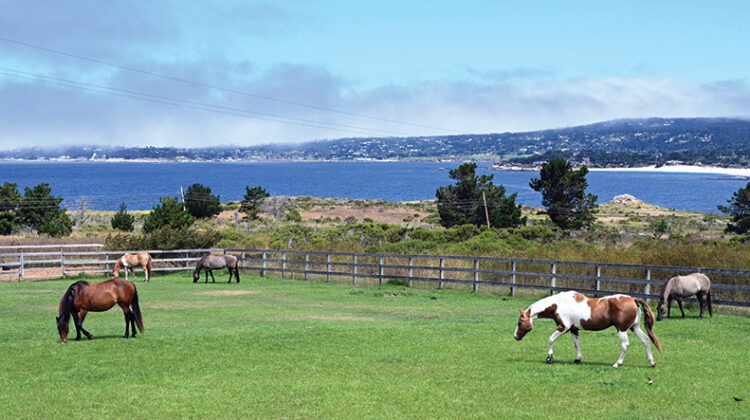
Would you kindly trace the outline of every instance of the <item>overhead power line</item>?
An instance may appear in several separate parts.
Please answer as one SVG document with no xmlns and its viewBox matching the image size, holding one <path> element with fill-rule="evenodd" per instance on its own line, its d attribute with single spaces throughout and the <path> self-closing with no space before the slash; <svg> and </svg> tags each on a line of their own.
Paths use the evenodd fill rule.
<svg viewBox="0 0 750 420">
<path fill-rule="evenodd" d="M 279 98 L 224 87 L 212 84 L 178 77 L 106 61 L 29 43 L 0 36 L 0 41 L 68 57 L 97 64 L 103 65 L 150 76 L 225 92 L 270 101 L 349 116 L 354 117 L 420 128 L 424 128 L 448 132 L 457 133 L 456 130 L 386 118 L 350 112 L 317 105 L 310 104 Z"/>
<path fill-rule="evenodd" d="M 231 107 L 181 99 L 132 90 L 99 85 L 60 78 L 3 67 L 0 67 L 0 73 L 10 77 L 32 80 L 36 80 L 51 84 L 90 92 L 151 102 L 240 117 L 270 121 L 278 123 L 295 125 L 362 135 L 371 135 L 375 132 L 393 135 L 405 135 L 405 133 L 330 122 L 289 117 L 259 112 L 241 108 Z"/>
</svg>

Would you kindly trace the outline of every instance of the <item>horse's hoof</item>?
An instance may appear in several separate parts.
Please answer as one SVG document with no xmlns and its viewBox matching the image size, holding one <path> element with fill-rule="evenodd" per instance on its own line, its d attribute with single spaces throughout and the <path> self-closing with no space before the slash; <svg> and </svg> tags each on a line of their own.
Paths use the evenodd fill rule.
<svg viewBox="0 0 750 420">
<path fill-rule="evenodd" d="M 613 365 L 614 368 L 618 368 L 620 365 L 621 364 L 616 363 L 614 364 Z"/>
<path fill-rule="evenodd" d="M 581 359 L 575 359 L 574 362 L 574 364 L 579 365 L 581 364 Z"/>
<path fill-rule="evenodd" d="M 92 335 L 88 335 L 87 337 L 90 341 L 91 340 L 94 338 Z"/>
<path fill-rule="evenodd" d="M 546 360 L 547 365 L 548 364 L 550 364 L 554 363 L 555 360 L 554 359 L 552 356 L 548 356 Z"/>
<path fill-rule="evenodd" d="M 651 362 L 651 367 L 654 368 L 656 367 L 656 363 L 654 361 L 652 364 Z"/>
</svg>

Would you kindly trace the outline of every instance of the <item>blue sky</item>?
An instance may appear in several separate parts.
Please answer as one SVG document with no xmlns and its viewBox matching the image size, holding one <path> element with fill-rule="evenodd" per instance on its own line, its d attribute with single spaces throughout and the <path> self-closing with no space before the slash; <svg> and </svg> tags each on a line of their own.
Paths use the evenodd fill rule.
<svg viewBox="0 0 750 420">
<path fill-rule="evenodd" d="M 750 88 L 747 84 L 750 2 L 545 1 L 365 2 L 308 0 L 265 3 L 242 1 L 187 2 L 180 1 L 146 2 L 40 1 L 32 8 L 21 2 L 3 1 L 0 26 L 0 148 L 76 144 L 201 146 L 232 144 L 243 145 L 301 141 L 351 136 L 426 135 L 518 131 L 575 125 L 616 118 L 643 117 L 750 117 Z"/>
</svg>

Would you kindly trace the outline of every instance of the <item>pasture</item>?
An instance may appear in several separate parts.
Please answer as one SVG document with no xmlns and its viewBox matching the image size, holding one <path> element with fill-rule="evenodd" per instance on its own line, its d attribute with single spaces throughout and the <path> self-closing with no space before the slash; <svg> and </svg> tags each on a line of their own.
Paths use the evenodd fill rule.
<svg viewBox="0 0 750 420">
<path fill-rule="evenodd" d="M 505 418 L 750 418 L 750 318 L 727 314 L 717 307 L 712 319 L 696 320 L 698 311 L 691 305 L 686 318 L 657 322 L 654 331 L 664 347 L 664 354 L 655 353 L 657 369 L 650 368 L 642 344 L 629 332 L 631 346 L 622 368 L 611 368 L 621 349 L 615 330 L 581 333 L 583 365 L 574 365 L 575 352 L 569 333 L 559 339 L 555 347 L 556 364 L 545 365 L 547 341 L 555 326 L 552 320 L 540 319 L 521 343 L 512 339 L 520 307 L 526 307 L 536 299 L 518 299 L 454 291 L 411 290 L 399 286 L 361 287 L 244 276 L 240 283 L 226 284 L 226 271 L 216 272 L 217 283 L 193 283 L 190 272 L 154 277 L 149 284 L 137 283 L 146 332 L 134 339 L 123 340 L 124 320 L 121 310 L 89 314 L 84 325 L 96 338 L 61 345 L 54 321 L 61 296 L 73 279 L 27 283 L 0 283 L 0 405 L 5 418 L 105 418 L 112 417 L 159 418 Z"/>
</svg>

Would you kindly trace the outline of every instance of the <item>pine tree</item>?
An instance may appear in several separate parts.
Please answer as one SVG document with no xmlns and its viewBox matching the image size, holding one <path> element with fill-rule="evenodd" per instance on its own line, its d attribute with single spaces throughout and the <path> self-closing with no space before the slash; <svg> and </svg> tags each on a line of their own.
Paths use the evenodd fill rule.
<svg viewBox="0 0 750 420">
<path fill-rule="evenodd" d="M 586 165 L 577 170 L 573 170 L 570 163 L 566 159 L 556 158 L 542 165 L 539 178 L 532 179 L 529 186 L 536 191 L 541 191 L 543 198 L 542 203 L 547 209 L 547 213 L 553 223 L 565 230 L 572 230 L 590 226 L 595 218 L 593 214 L 596 208 L 596 196 L 585 192 L 588 185 L 585 177 L 588 172 Z"/>
<path fill-rule="evenodd" d="M 219 196 L 212 195 L 210 188 L 197 183 L 189 186 L 184 198 L 187 211 L 193 216 L 198 219 L 211 217 L 220 213 L 221 211 L 221 205 Z"/>
<path fill-rule="evenodd" d="M 733 194 L 732 198 L 728 200 L 729 206 L 718 206 L 719 210 L 731 216 L 731 223 L 728 223 L 725 229 L 725 232 L 729 233 L 733 232 L 739 234 L 746 234 L 750 229 L 750 182 L 743 188 L 741 188 Z"/>
<path fill-rule="evenodd" d="M 134 216 L 127 213 L 125 204 L 126 203 L 122 202 L 119 211 L 115 214 L 111 220 L 111 224 L 112 228 L 123 231 L 129 232 L 134 230 Z"/>
<path fill-rule="evenodd" d="M 450 178 L 457 181 L 455 185 L 440 187 L 436 192 L 438 213 L 441 219 L 441 224 L 446 227 L 468 224 L 479 226 L 486 225 L 488 216 L 491 227 L 497 228 L 517 226 L 526 223 L 526 218 L 521 215 L 521 206 L 515 204 L 516 194 L 505 197 L 506 190 L 502 185 L 497 186 L 492 183 L 493 175 L 476 176 L 475 171 L 478 166 L 474 163 L 466 163 L 449 172 Z M 487 215 L 484 207 L 485 197 L 487 204 Z"/>
<path fill-rule="evenodd" d="M 260 185 L 252 188 L 246 186 L 246 194 L 243 195 L 243 200 L 240 204 L 240 211 L 245 213 L 245 217 L 253 220 L 257 218 L 261 210 L 261 205 L 264 199 L 270 196 Z"/>
</svg>

